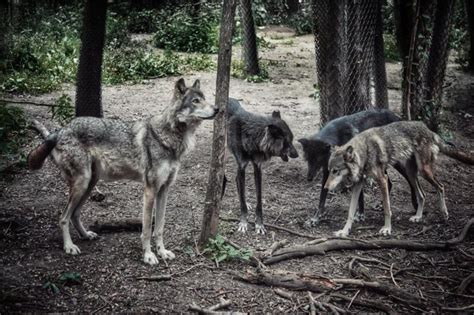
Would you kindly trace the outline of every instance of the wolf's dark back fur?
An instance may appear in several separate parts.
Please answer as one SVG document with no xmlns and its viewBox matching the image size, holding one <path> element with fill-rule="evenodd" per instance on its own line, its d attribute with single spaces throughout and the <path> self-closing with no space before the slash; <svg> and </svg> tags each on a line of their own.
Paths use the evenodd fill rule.
<svg viewBox="0 0 474 315">
<path fill-rule="evenodd" d="M 346 143 L 356 134 L 373 127 L 386 125 L 392 122 L 400 121 L 401 119 L 391 111 L 383 109 L 372 109 L 334 119 L 328 123 L 316 134 L 310 138 L 322 140 L 331 145 L 335 145 L 340 146 Z"/>
</svg>

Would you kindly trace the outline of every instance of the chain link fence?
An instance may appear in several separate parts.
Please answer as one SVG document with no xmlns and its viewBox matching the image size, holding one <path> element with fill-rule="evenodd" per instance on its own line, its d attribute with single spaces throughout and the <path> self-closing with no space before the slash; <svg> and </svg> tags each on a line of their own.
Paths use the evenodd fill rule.
<svg viewBox="0 0 474 315">
<path fill-rule="evenodd" d="M 383 46 L 383 31 L 381 5 L 381 1 L 363 0 L 313 0 L 312 5 L 316 54 L 317 74 L 320 99 L 321 120 L 323 124 L 339 116 L 350 114 L 373 107 L 388 107 L 386 77 Z"/>
</svg>

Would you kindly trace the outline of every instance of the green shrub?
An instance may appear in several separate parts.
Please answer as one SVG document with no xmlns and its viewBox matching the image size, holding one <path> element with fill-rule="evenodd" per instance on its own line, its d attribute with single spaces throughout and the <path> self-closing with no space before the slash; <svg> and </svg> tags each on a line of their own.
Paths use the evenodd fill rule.
<svg viewBox="0 0 474 315">
<path fill-rule="evenodd" d="M 254 83 L 259 83 L 264 82 L 269 79 L 268 66 L 268 62 L 266 61 L 259 60 L 260 74 L 256 75 L 247 75 L 245 68 L 245 63 L 241 60 L 232 60 L 231 67 L 231 76 L 248 81 Z"/>
<path fill-rule="evenodd" d="M 126 46 L 130 44 L 131 40 L 127 25 L 127 20 L 123 17 L 118 15 L 113 12 L 110 12 L 107 17 L 106 26 L 106 44 L 111 47 L 117 48 Z"/>
<path fill-rule="evenodd" d="M 251 251 L 247 249 L 237 249 L 231 245 L 227 243 L 223 237 L 218 234 L 214 239 L 210 239 L 206 247 L 203 251 L 203 253 L 207 253 L 211 255 L 211 259 L 219 263 L 227 260 L 236 259 L 247 261 L 251 258 Z"/>
<path fill-rule="evenodd" d="M 390 34 L 385 34 L 383 35 L 384 41 L 384 52 L 386 60 L 393 61 L 399 61 L 401 60 L 399 51 L 397 46 L 396 37 Z"/>
<path fill-rule="evenodd" d="M 159 28 L 154 36 L 154 45 L 159 48 L 187 52 L 216 53 L 218 46 L 218 21 L 213 13 L 210 9 L 203 11 L 199 17 L 193 17 L 185 8 L 172 11 L 165 11 L 161 16 L 162 21 Z"/>
<path fill-rule="evenodd" d="M 25 160 L 25 155 L 21 152 L 21 148 L 27 143 L 27 130 L 28 124 L 25 117 L 24 111 L 20 108 L 11 106 L 7 106 L 3 103 L 0 103 L 0 173 L 4 171 L 12 165 L 24 164 Z"/>
<path fill-rule="evenodd" d="M 152 33 L 157 31 L 160 23 L 160 18 L 159 13 L 155 10 L 134 10 L 129 13 L 128 18 L 128 30 L 133 33 Z"/>
</svg>

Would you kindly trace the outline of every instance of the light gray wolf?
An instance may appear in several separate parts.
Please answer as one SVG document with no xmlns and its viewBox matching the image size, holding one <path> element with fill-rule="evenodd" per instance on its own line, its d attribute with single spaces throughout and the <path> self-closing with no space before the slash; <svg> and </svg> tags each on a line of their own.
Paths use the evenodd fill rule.
<svg viewBox="0 0 474 315">
<path fill-rule="evenodd" d="M 344 116 L 335 119 L 329 122 L 317 133 L 307 138 L 302 138 L 298 140 L 301 144 L 304 152 L 304 157 L 308 165 L 307 181 L 311 181 L 317 176 L 321 169 L 323 170 L 321 189 L 318 209 L 315 208 L 309 222 L 312 225 L 316 225 L 325 212 L 325 206 L 328 190 L 324 188 L 326 182 L 329 175 L 328 167 L 328 163 L 331 152 L 331 148 L 335 146 L 340 146 L 346 143 L 352 138 L 359 133 L 370 128 L 384 125 L 401 120 L 397 115 L 390 111 L 385 109 L 372 109 Z M 364 213 L 364 195 L 362 191 L 359 198 L 358 211 L 356 214 L 356 219 L 363 219 Z M 414 185 L 409 182 L 411 190 L 412 199 L 412 203 L 415 209 L 417 209 L 417 203 Z M 398 163 L 393 165 L 401 175 L 407 178 L 406 171 L 402 164 Z M 392 183 L 389 179 L 389 189 L 391 189 Z"/>
<path fill-rule="evenodd" d="M 168 191 L 175 180 L 183 156 L 194 145 L 194 132 L 203 119 L 212 119 L 217 115 L 218 108 L 208 103 L 200 89 L 200 83 L 197 79 L 191 87 L 186 87 L 184 80 L 180 78 L 175 85 L 171 103 L 161 116 L 155 116 L 143 121 L 128 123 L 115 119 L 107 119 L 88 117 L 74 118 L 69 125 L 51 134 L 40 122 L 34 122 L 37 128 L 45 139 L 43 143 L 34 149 L 28 156 L 28 163 L 31 169 L 39 169 L 49 154 L 62 173 L 69 187 L 69 199 L 66 207 L 60 217 L 59 224 L 62 231 L 65 253 L 75 255 L 79 254 L 81 249 L 72 242 L 69 230 L 69 223 L 72 222 L 81 237 L 94 240 L 98 234 L 85 229 L 80 219 L 81 208 L 99 179 L 110 181 L 125 179 L 143 182 L 144 186 L 143 222 L 141 238 L 144 254 L 144 262 L 151 265 L 156 265 L 159 261 L 151 249 L 152 224 L 154 207 L 156 245 L 158 254 L 164 259 L 172 259 L 176 256 L 164 247 L 163 232 Z"/>
<path fill-rule="evenodd" d="M 461 151 L 443 141 L 439 136 L 428 129 L 424 123 L 415 121 L 403 121 L 391 123 L 385 126 L 369 129 L 352 138 L 348 143 L 336 149 L 331 155 L 329 162 L 330 173 L 325 188 L 329 190 L 335 189 L 342 181 L 353 187 L 348 217 L 344 228 L 336 233 L 337 236 L 348 236 L 353 222 L 358 198 L 364 184 L 364 179 L 368 176 L 374 178 L 380 187 L 382 193 L 385 222 L 379 233 L 385 235 L 391 235 L 391 212 L 386 170 L 389 165 L 393 166 L 398 163 L 406 166 L 408 179 L 415 188 L 418 206 L 416 214 L 409 219 L 413 222 L 419 222 L 422 218 L 425 195 L 420 185 L 416 180 L 419 172 L 437 190 L 440 211 L 444 214 L 446 221 L 448 217 L 448 212 L 445 202 L 445 195 L 443 186 L 434 175 L 434 166 L 439 152 L 467 164 L 474 165 L 474 154 Z M 416 163 L 408 163 L 413 156 Z"/>
<path fill-rule="evenodd" d="M 248 223 L 247 218 L 248 208 L 245 195 L 245 169 L 249 162 L 253 164 L 257 200 L 256 209 L 256 220 L 255 229 L 257 234 L 265 234 L 266 232 L 263 222 L 262 205 L 262 163 L 269 160 L 274 156 L 280 157 L 283 161 L 287 162 L 290 158 L 297 158 L 298 154 L 293 144 L 293 135 L 286 122 L 282 119 L 279 111 L 273 111 L 272 116 L 265 116 L 247 112 L 236 99 L 229 99 L 227 112 L 228 118 L 227 144 L 229 149 L 235 158 L 238 167 L 236 179 L 241 211 L 240 221 L 238 231 L 246 233 Z"/>
</svg>

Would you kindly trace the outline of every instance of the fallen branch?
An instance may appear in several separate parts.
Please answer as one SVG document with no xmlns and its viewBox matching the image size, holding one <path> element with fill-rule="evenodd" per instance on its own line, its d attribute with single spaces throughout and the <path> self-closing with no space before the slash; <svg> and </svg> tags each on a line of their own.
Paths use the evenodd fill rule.
<svg viewBox="0 0 474 315">
<path fill-rule="evenodd" d="M 254 260 L 256 264 L 257 267 L 262 268 L 266 268 L 266 267 L 258 257 L 256 257 L 252 252 L 250 258 Z M 239 250 L 245 250 L 240 245 L 236 243 L 225 237 L 222 237 L 226 243 L 227 243 Z"/>
<path fill-rule="evenodd" d="M 474 272 L 472 273 L 462 281 L 457 290 L 458 295 L 459 294 L 462 294 L 471 283 L 474 279 Z"/>
<path fill-rule="evenodd" d="M 277 250 L 284 247 L 285 246 L 289 243 L 287 239 L 283 239 L 283 240 L 275 242 L 271 245 L 269 249 L 265 251 L 264 256 L 270 256 Z"/>
<path fill-rule="evenodd" d="M 331 294 L 331 298 L 334 298 L 344 300 L 350 302 L 352 301 L 352 305 L 353 304 L 370 308 L 377 309 L 389 314 L 396 314 L 396 312 L 390 307 L 383 303 L 361 299 L 356 299 L 352 300 L 352 299 L 343 295 L 337 294 Z"/>
<path fill-rule="evenodd" d="M 227 300 L 223 299 L 225 298 L 220 298 L 220 302 L 219 303 L 214 305 L 207 308 L 204 308 L 200 307 L 194 303 L 193 304 L 189 306 L 189 310 L 194 311 L 200 314 L 214 314 L 218 313 L 216 311 L 220 309 L 225 308 L 231 305 L 233 301 Z"/>
<path fill-rule="evenodd" d="M 474 309 L 474 304 L 471 304 L 471 305 L 460 307 L 443 307 L 442 310 L 451 311 L 455 311 L 453 312 L 459 311 L 463 311 L 467 310 Z"/>
<path fill-rule="evenodd" d="M 132 219 L 127 219 L 115 220 L 105 223 L 100 223 L 96 220 L 93 225 L 89 226 L 89 229 L 95 232 L 100 233 L 105 233 L 109 232 L 110 233 L 127 231 L 131 231 L 135 232 L 137 231 L 141 231 L 142 227 L 142 219 L 130 218 Z"/>
<path fill-rule="evenodd" d="M 234 273 L 234 277 L 245 282 L 256 284 L 264 284 L 269 286 L 285 288 L 296 291 L 302 291 L 321 292 L 332 289 L 336 289 L 337 285 L 331 280 L 322 276 L 303 274 L 298 274 L 291 272 L 278 270 L 262 269 L 258 268 L 256 271 L 248 270 L 244 273 Z"/>
<path fill-rule="evenodd" d="M 438 250 L 447 250 L 460 243 L 465 239 L 471 227 L 474 223 L 474 217 L 467 222 L 459 236 L 450 240 L 443 242 L 436 241 L 432 242 L 424 242 L 413 240 L 399 240 L 395 239 L 385 240 L 374 240 L 370 241 L 348 238 L 332 238 L 322 241 L 318 240 L 317 244 L 309 245 L 298 245 L 277 250 L 274 254 L 263 259 L 263 263 L 267 265 L 273 264 L 284 260 L 304 257 L 312 255 L 323 255 L 330 251 L 349 250 L 364 250 L 381 249 L 396 248 L 415 251 Z"/>
<path fill-rule="evenodd" d="M 58 105 L 46 103 L 42 103 L 31 101 L 23 101 L 7 99 L 0 99 L 0 104 L 2 103 L 6 103 L 24 105 L 30 105 L 46 107 L 57 107 Z"/>
<path fill-rule="evenodd" d="M 203 263 L 199 263 L 199 264 L 194 265 L 183 271 L 174 273 L 172 274 L 168 274 L 152 276 L 144 276 L 135 278 L 138 280 L 155 281 L 166 281 L 170 280 L 174 277 L 182 275 L 188 272 L 197 267 L 205 265 Z"/>
<path fill-rule="evenodd" d="M 293 299 L 293 294 L 287 291 L 280 289 L 276 288 L 273 290 L 275 294 L 285 299 L 292 301 Z"/>
</svg>

